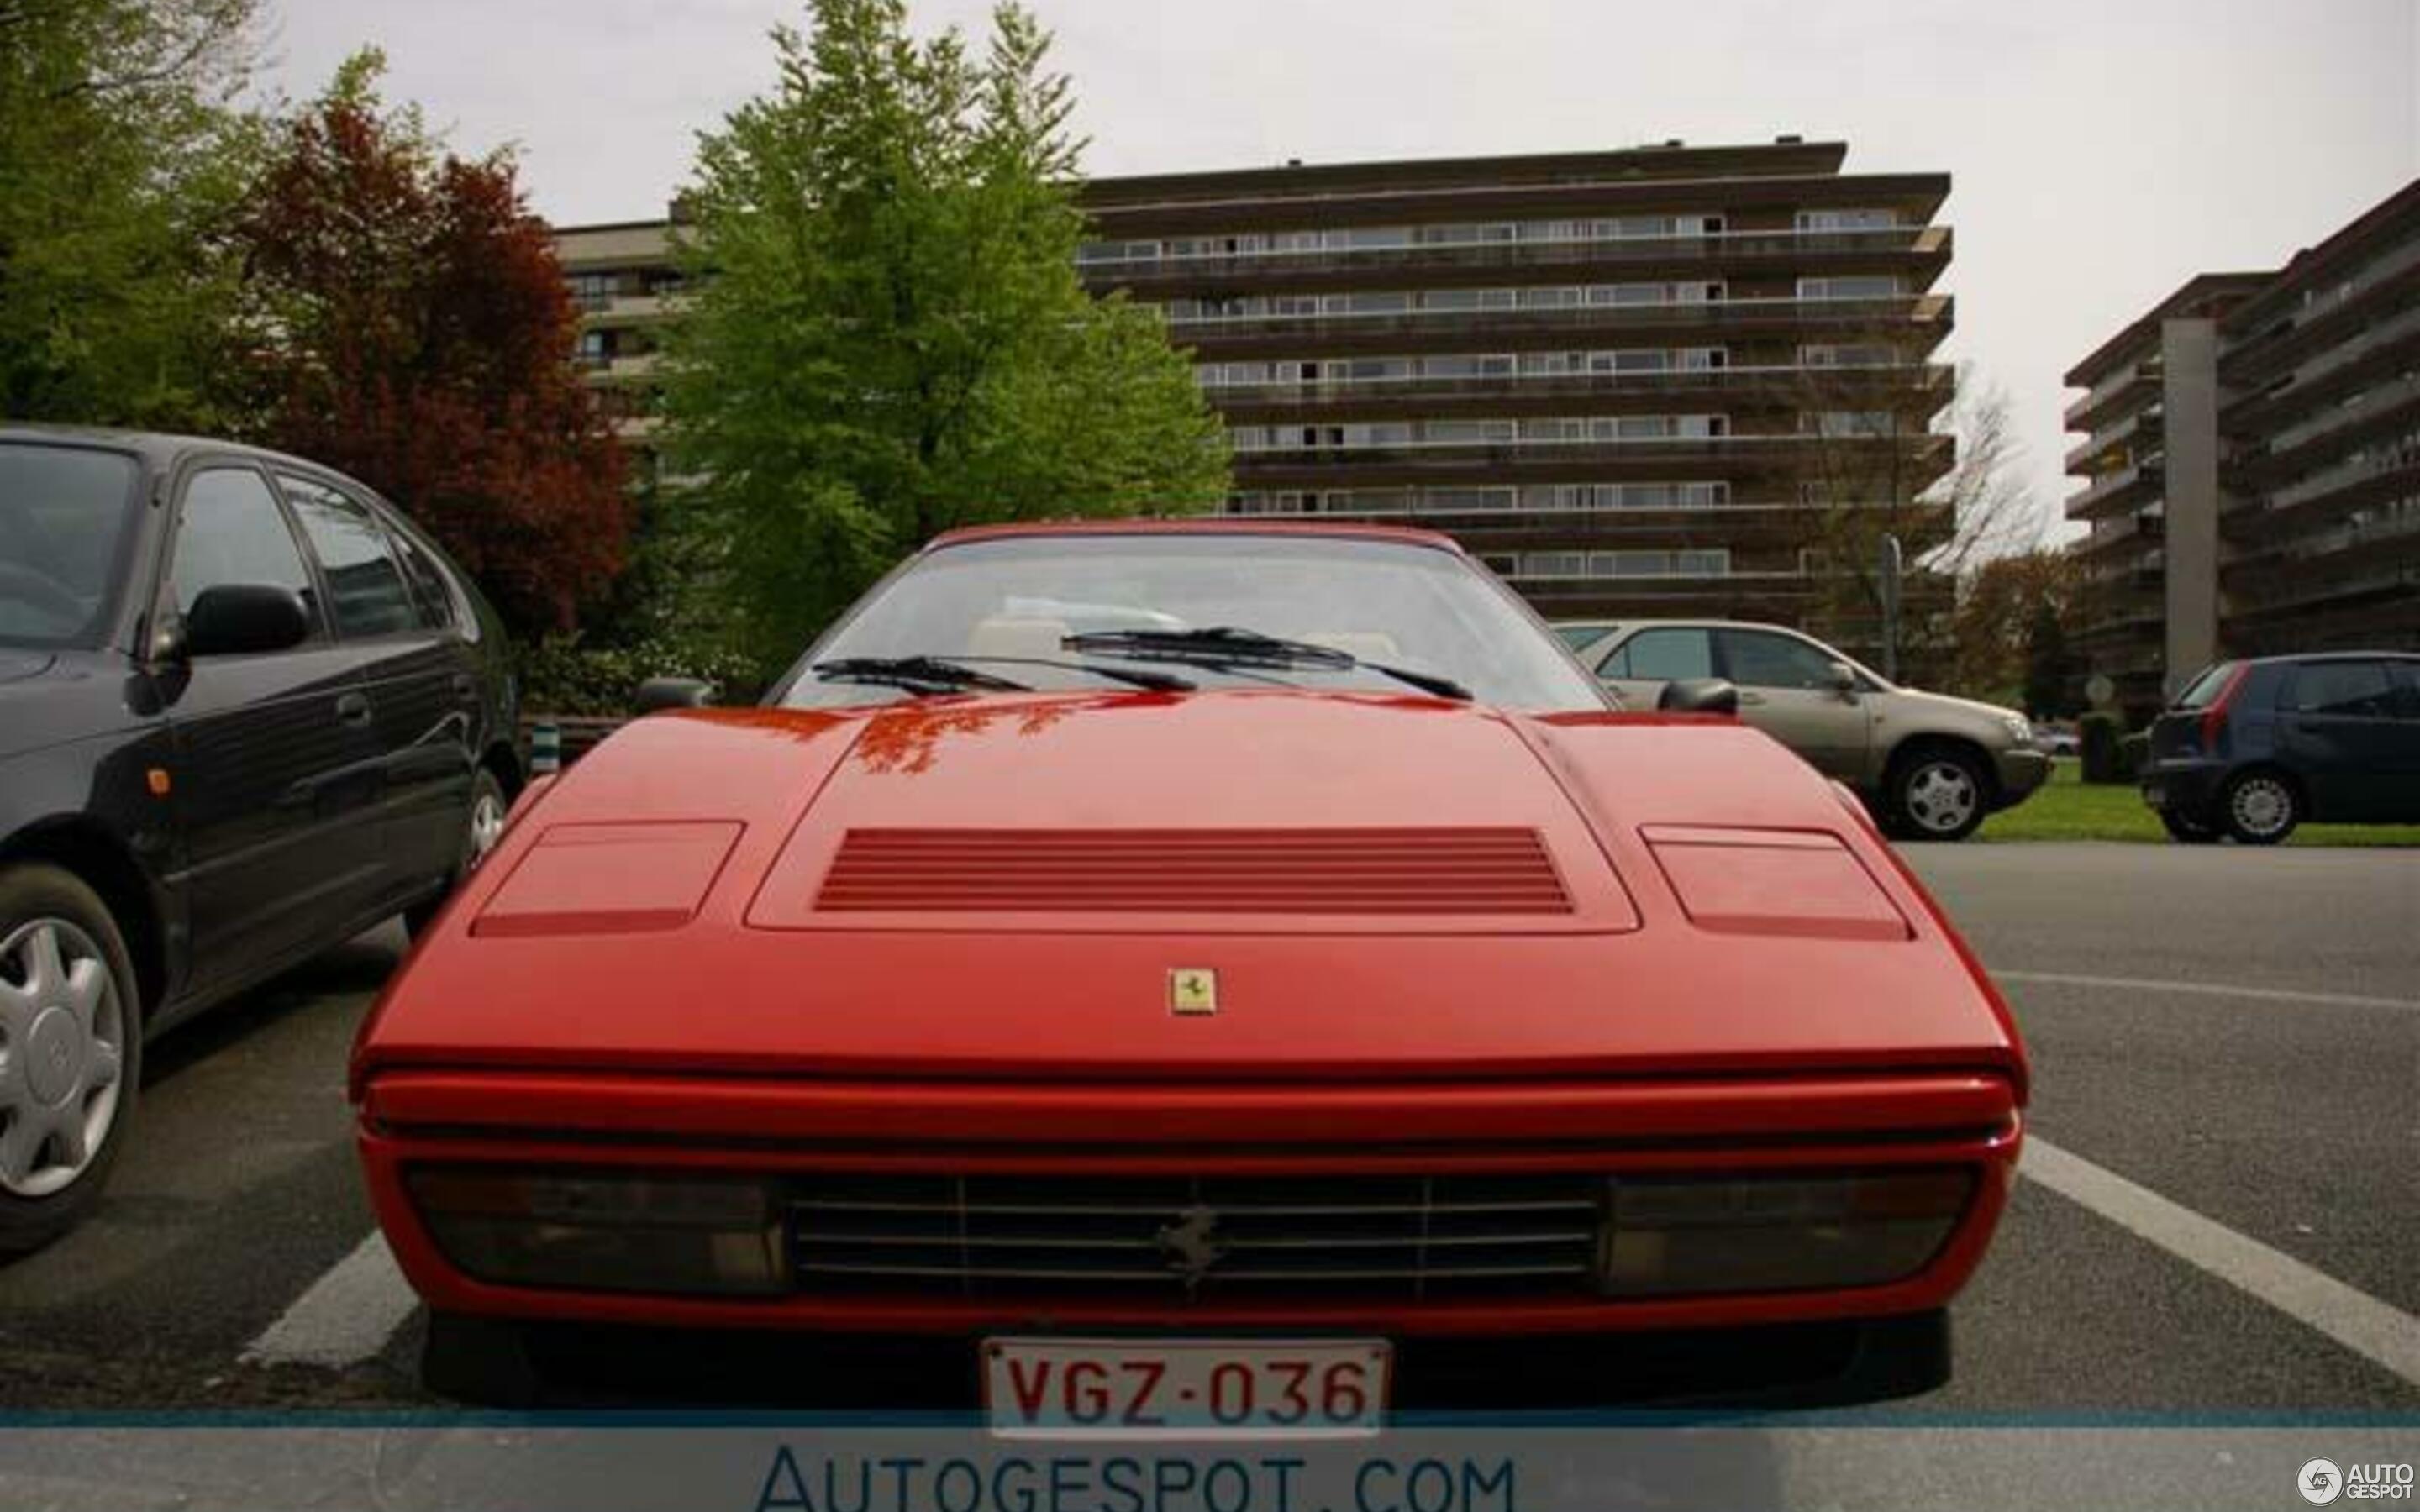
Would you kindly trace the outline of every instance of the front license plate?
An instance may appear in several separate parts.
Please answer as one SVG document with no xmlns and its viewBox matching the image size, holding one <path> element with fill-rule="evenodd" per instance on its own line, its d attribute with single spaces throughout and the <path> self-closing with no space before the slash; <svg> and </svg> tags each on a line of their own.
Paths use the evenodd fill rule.
<svg viewBox="0 0 2420 1512">
<path fill-rule="evenodd" d="M 985 1398 L 989 1426 L 999 1435 L 1063 1438 L 1149 1432 L 1195 1437 L 1339 1437 L 1377 1433 L 1382 1424 L 1390 1378 L 1391 1346 L 1384 1340 L 1240 1341 L 1042 1338 L 997 1338 L 983 1345 Z"/>
</svg>

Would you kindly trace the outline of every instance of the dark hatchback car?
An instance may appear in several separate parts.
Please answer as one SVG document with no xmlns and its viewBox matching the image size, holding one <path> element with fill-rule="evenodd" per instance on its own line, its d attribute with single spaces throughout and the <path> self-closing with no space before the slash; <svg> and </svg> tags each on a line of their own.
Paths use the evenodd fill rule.
<svg viewBox="0 0 2420 1512">
<path fill-rule="evenodd" d="M 498 835 L 518 778 L 505 640 L 492 611 L 432 543 L 359 483 L 298 459 L 214 441 L 128 433 L 0 427 L 0 1252 L 36 1247 L 67 1229 L 92 1205 L 129 1131 L 147 1038 L 393 915 L 427 915 Z"/>
<path fill-rule="evenodd" d="M 2333 823 L 2420 823 L 2420 655 L 2381 652 L 2327 654 L 2223 662 L 2205 671 L 2151 727 L 2141 792 L 2173 837 L 2186 842 L 2209 842 L 2226 835 L 2248 844 L 2278 843 L 2304 820 Z"/>
</svg>

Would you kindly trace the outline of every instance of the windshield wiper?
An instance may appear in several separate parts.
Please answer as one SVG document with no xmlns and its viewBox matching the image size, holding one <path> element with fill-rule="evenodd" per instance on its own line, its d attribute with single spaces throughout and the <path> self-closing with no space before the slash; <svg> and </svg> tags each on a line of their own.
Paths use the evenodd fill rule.
<svg viewBox="0 0 2420 1512">
<path fill-rule="evenodd" d="M 1336 647 L 1274 637 L 1242 627 L 1226 625 L 1180 630 L 1140 629 L 1083 632 L 1063 638 L 1063 648 L 1091 654 L 1193 664 L 1207 667 L 1253 667 L 1373 671 L 1445 699 L 1466 702 L 1474 697 L 1466 687 L 1441 675 L 1367 660 Z"/>
<path fill-rule="evenodd" d="M 930 655 L 892 657 L 861 656 L 838 658 L 813 664 L 808 671 L 827 680 L 881 684 L 919 692 L 989 691 L 1031 691 L 1028 686 Z"/>
<path fill-rule="evenodd" d="M 1084 672 L 1151 691 L 1181 692 L 1197 690 L 1199 684 L 1177 674 L 1096 665 L 1087 662 L 1041 657 L 953 655 L 949 659 L 954 663 L 976 663 L 996 665 L 1032 666 Z"/>
<path fill-rule="evenodd" d="M 981 671 L 970 663 L 1043 667 L 1087 673 L 1150 691 L 1177 692 L 1196 690 L 1197 683 L 1175 674 L 1094 665 L 1085 662 L 1041 657 L 921 655 L 896 657 L 846 657 L 816 663 L 809 671 L 831 680 L 889 684 L 920 691 L 1032 691 L 1030 686 Z"/>
</svg>

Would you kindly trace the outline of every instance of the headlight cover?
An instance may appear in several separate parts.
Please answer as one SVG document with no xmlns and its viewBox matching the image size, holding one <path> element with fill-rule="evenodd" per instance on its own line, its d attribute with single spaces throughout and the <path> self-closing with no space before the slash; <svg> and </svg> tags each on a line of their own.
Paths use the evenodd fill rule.
<svg viewBox="0 0 2420 1512">
<path fill-rule="evenodd" d="M 2035 733 L 2027 718 L 2021 715 L 2013 713 L 2004 713 L 2001 717 L 2004 728 L 2014 742 L 2020 746 L 2029 748 L 2035 744 Z"/>
<path fill-rule="evenodd" d="M 1606 1295 L 1620 1297 L 1839 1288 L 1886 1284 L 1916 1273 L 1937 1255 L 1973 1197 L 1977 1178 L 1972 1169 L 1930 1167 L 1906 1171 L 1738 1178 L 1646 1177 L 1614 1179 L 1602 1246 L 1601 1284 Z"/>
<path fill-rule="evenodd" d="M 407 1173 L 406 1186 L 438 1246 L 453 1264 L 477 1280 L 504 1285 L 648 1293 L 762 1296 L 781 1291 L 787 1286 L 778 1210 L 769 1182 L 754 1178 L 471 1165 L 427 1165 Z"/>
</svg>

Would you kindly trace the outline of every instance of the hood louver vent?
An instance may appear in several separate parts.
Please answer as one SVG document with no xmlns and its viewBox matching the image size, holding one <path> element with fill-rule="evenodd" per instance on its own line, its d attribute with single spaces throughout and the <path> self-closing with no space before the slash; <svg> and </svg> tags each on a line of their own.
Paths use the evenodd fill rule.
<svg viewBox="0 0 2420 1512">
<path fill-rule="evenodd" d="M 1528 828 L 1417 828 L 1078 830 L 849 829 L 821 885 L 815 906 L 823 912 L 989 912 L 1106 914 L 1569 915 L 1574 904 L 1540 834 Z"/>
</svg>

